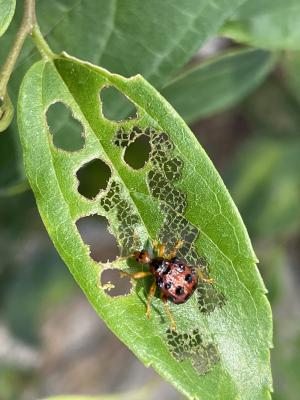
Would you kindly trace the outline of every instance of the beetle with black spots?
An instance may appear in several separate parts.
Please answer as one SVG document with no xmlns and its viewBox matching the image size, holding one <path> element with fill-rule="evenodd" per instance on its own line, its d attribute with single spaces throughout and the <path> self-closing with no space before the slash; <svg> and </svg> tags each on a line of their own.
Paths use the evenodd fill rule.
<svg viewBox="0 0 300 400">
<path fill-rule="evenodd" d="M 171 322 L 171 329 L 175 330 L 176 326 L 175 322 L 167 303 L 168 300 L 175 304 L 180 304 L 184 303 L 192 296 L 198 285 L 199 280 L 210 284 L 214 281 L 207 277 L 200 269 L 188 265 L 175 256 L 178 250 L 183 244 L 183 241 L 178 241 L 171 252 L 165 255 L 165 246 L 154 242 L 153 248 L 156 255 L 152 257 L 148 251 L 144 250 L 140 251 L 136 251 L 133 255 L 137 262 L 141 264 L 145 264 L 149 266 L 149 271 L 138 272 L 131 274 L 123 271 L 121 276 L 125 275 L 135 279 L 141 279 L 150 276 L 154 278 L 148 295 L 146 315 L 149 319 L 151 311 L 151 301 L 158 289 L 160 293 L 160 297 L 164 304 L 166 312 Z"/>
</svg>

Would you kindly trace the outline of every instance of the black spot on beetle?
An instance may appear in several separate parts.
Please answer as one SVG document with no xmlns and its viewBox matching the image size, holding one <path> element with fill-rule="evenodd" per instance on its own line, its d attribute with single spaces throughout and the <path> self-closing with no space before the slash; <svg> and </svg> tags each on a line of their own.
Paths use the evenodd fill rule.
<svg viewBox="0 0 300 400">
<path fill-rule="evenodd" d="M 171 288 L 172 284 L 171 282 L 167 282 L 165 285 L 165 289 L 169 290 Z"/>
<path fill-rule="evenodd" d="M 167 274 L 169 273 L 171 269 L 170 266 L 168 266 L 165 268 L 164 269 L 162 273 L 166 275 Z"/>
<path fill-rule="evenodd" d="M 184 288 L 180 286 L 179 285 L 176 289 L 176 295 L 180 295 L 184 294 Z"/>
<path fill-rule="evenodd" d="M 185 277 L 185 281 L 189 282 L 188 283 L 192 282 L 192 275 L 191 274 L 187 274 Z"/>
</svg>

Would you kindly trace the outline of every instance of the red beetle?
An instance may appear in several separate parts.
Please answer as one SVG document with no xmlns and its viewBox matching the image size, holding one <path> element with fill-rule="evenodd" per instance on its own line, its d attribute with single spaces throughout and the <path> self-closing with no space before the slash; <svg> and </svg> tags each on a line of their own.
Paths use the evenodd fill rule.
<svg viewBox="0 0 300 400">
<path fill-rule="evenodd" d="M 154 280 L 151 286 L 147 299 L 147 308 L 146 315 L 149 319 L 151 311 L 151 301 L 158 287 L 160 292 L 160 296 L 164 303 L 166 312 L 170 319 L 171 323 L 171 329 L 176 330 L 176 325 L 174 319 L 167 304 L 167 300 L 171 301 L 175 304 L 181 304 L 187 301 L 197 288 L 199 279 L 210 284 L 214 281 L 207 277 L 200 269 L 188 265 L 177 258 L 176 254 L 179 248 L 183 245 L 184 241 L 178 241 L 171 252 L 165 255 L 165 246 L 154 242 L 153 247 L 157 254 L 155 257 L 151 257 L 148 251 L 144 250 L 134 252 L 134 256 L 137 262 L 149 265 L 149 271 L 132 273 L 122 272 L 122 276 L 125 275 L 135 279 L 141 279 L 149 276 L 153 276 Z"/>
</svg>

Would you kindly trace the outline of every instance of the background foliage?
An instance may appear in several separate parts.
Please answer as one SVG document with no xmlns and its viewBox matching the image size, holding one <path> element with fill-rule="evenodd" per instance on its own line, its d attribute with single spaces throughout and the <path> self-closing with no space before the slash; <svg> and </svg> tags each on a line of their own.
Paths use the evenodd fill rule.
<svg viewBox="0 0 300 400">
<path fill-rule="evenodd" d="M 297 1 L 217 1 L 217 8 L 209 1 L 162 2 L 156 1 L 146 2 L 143 9 L 132 0 L 117 3 L 102 1 L 77 2 L 57 0 L 50 2 L 40 0 L 36 5 L 41 28 L 54 51 L 65 50 L 71 54 L 127 76 L 140 72 L 155 85 L 191 126 L 226 182 L 248 228 L 260 261 L 259 267 L 269 290 L 274 312 L 275 346 L 272 358 L 275 390 L 274 399 L 297 399 L 300 388 L 297 373 L 300 366 L 299 295 L 297 289 L 299 278 L 297 267 L 299 263 L 299 172 L 300 86 L 299 75 L 300 57 L 299 32 L 300 8 Z M 43 397 L 64 391 L 79 393 L 99 393 L 104 391 L 123 390 L 135 374 L 116 369 L 111 380 L 97 381 L 103 370 L 95 362 L 87 345 L 79 336 L 85 320 L 94 350 L 106 343 L 119 349 L 123 361 L 134 370 L 134 361 L 125 351 L 84 308 L 84 301 L 52 247 L 38 217 L 32 194 L 26 190 L 15 119 L 13 123 L 0 137 L 0 249 L 1 253 L 0 272 L 0 335 L 1 345 L 0 397 L 6 399 Z M 12 99 L 15 104 L 21 79 L 28 68 L 38 57 L 29 39 L 15 69 L 9 88 Z M 22 12 L 22 3 L 18 2 L 14 19 L 0 41 L 0 62 L 4 60 L 16 31 Z M 78 333 L 73 343 L 66 342 L 64 350 L 52 341 L 63 336 L 57 325 L 66 319 L 64 328 Z M 74 361 L 82 351 L 80 370 L 90 366 L 88 377 L 75 371 Z M 112 97 L 112 113 L 116 113 L 124 106 Z M 234 40 L 216 39 L 203 48 L 204 42 L 218 35 L 224 35 Z M 63 358 L 65 376 L 54 373 Z M 61 124 L 66 131 L 72 122 L 62 115 Z M 146 382 L 152 374 L 145 370 L 139 382 Z M 176 399 L 177 393 L 167 392 L 165 398 Z M 67 373 L 78 378 L 70 385 Z M 88 228 L 99 236 L 99 226 Z M 153 388 L 146 397 L 156 396 Z M 112 255 L 108 241 L 107 254 Z M 78 315 L 78 307 L 86 312 Z M 82 319 L 84 314 L 89 315 L 90 319 Z M 7 19 L 0 31 L 4 32 Z M 102 247 L 106 240 L 103 232 Z M 160 394 L 165 389 L 159 385 Z M 243 43 L 252 46 L 245 49 Z M 121 360 L 113 359 L 115 365 Z M 97 183 L 91 180 L 90 187 Z"/>
</svg>

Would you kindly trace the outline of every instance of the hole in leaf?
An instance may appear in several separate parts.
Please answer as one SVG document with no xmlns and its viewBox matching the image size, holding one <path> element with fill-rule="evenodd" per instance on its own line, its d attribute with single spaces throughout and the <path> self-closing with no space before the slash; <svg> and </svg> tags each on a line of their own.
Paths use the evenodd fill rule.
<svg viewBox="0 0 300 400">
<path fill-rule="evenodd" d="M 106 218 L 102 216 L 96 215 L 89 216 L 80 218 L 76 223 L 77 228 L 81 236 L 84 243 L 90 246 L 90 255 L 93 260 L 97 262 L 106 262 L 109 260 L 111 261 L 115 259 L 119 253 L 119 250 L 115 239 L 113 235 L 109 233 L 108 229 L 108 222 Z"/>
<path fill-rule="evenodd" d="M 128 146 L 125 151 L 124 159 L 127 164 L 134 169 L 138 169 L 142 168 L 149 159 L 151 150 L 150 142 L 150 138 L 146 135 L 142 135 L 137 137 L 135 141 Z"/>
<path fill-rule="evenodd" d="M 102 89 L 100 93 L 102 104 L 102 113 L 105 118 L 115 121 L 119 121 L 138 117 L 137 116 L 137 112 L 136 108 L 131 101 L 118 90 L 112 86 L 107 86 Z"/>
<path fill-rule="evenodd" d="M 131 287 L 132 287 L 130 278 L 125 276 L 121 278 L 120 272 L 122 272 L 120 270 L 116 269 L 107 269 L 102 272 L 101 277 L 101 284 L 104 289 L 105 293 L 110 296 L 113 297 L 124 295 L 128 295 L 130 293 Z"/>
<path fill-rule="evenodd" d="M 82 124 L 76 119 L 73 116 L 70 109 L 62 102 L 58 102 L 51 105 L 48 109 L 46 115 L 49 128 L 50 132 L 53 137 L 53 142 L 56 147 L 63 150 L 68 151 L 77 151 L 83 148 L 85 141 L 83 134 L 84 130 Z"/>
<path fill-rule="evenodd" d="M 78 170 L 76 174 L 79 182 L 78 192 L 85 197 L 89 199 L 93 199 L 98 194 L 100 190 L 106 190 L 108 182 L 111 176 L 111 171 L 108 165 L 103 161 L 99 159 L 95 159 L 85 164 Z"/>
</svg>

